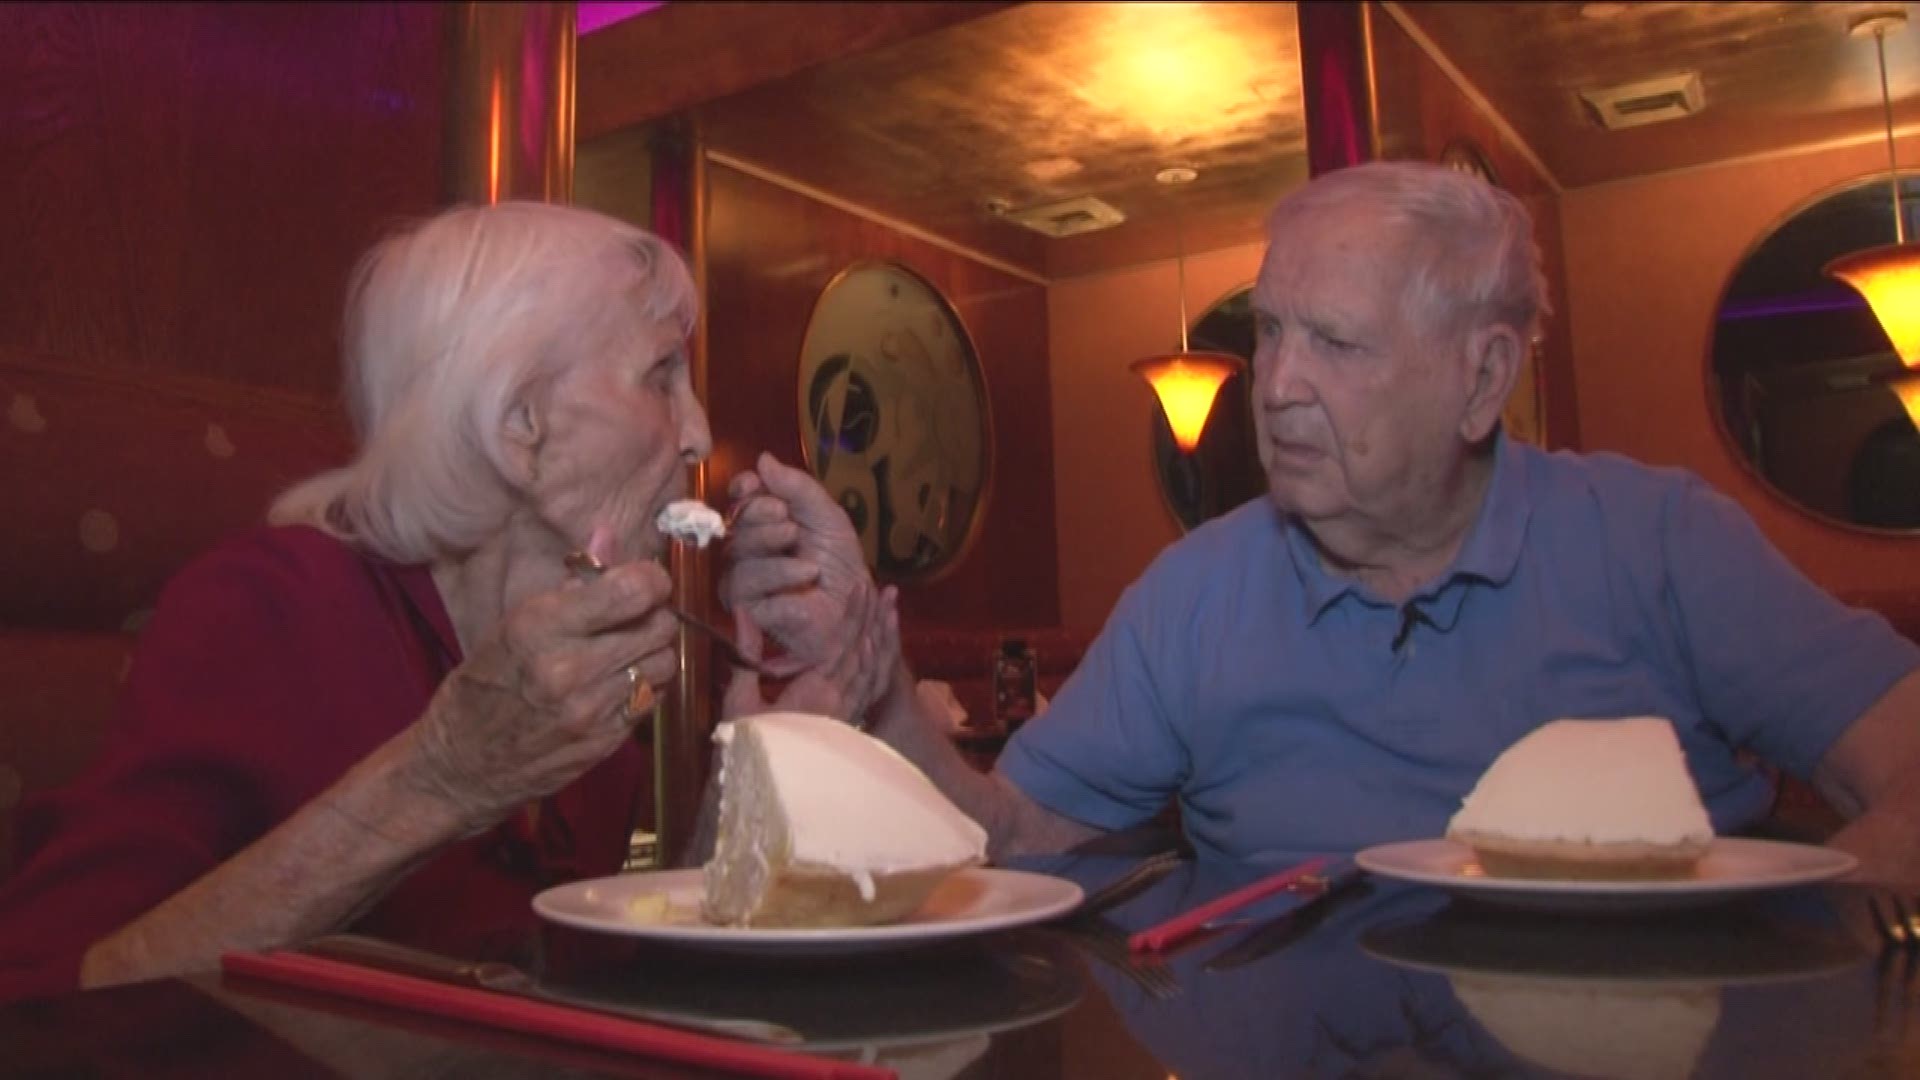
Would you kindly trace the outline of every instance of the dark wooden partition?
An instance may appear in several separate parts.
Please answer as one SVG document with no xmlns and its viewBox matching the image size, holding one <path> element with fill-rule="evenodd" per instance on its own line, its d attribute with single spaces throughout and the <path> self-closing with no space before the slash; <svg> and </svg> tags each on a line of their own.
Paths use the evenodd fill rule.
<svg viewBox="0 0 1920 1080">
<path fill-rule="evenodd" d="M 356 256 L 398 216 L 432 209 L 439 186 L 441 5 L 392 4 L 32 4 L 0 6 L 0 273 L 0 344 L 76 363 L 185 374 L 331 396 L 337 386 L 336 331 L 346 278 Z"/>
<path fill-rule="evenodd" d="M 814 301 L 836 272 L 862 259 L 893 260 L 908 266 L 938 288 L 959 313 L 980 355 L 989 392 L 993 431 L 993 468 L 979 533 L 959 564 L 943 577 L 902 589 L 903 622 L 958 627 L 1040 627 L 1057 625 L 1059 617 L 1056 554 L 1047 309 L 1045 287 L 716 162 L 708 170 L 709 398 L 715 442 L 714 477 L 718 486 L 765 450 L 792 464 L 801 460 L 796 384 L 801 346 Z"/>
</svg>

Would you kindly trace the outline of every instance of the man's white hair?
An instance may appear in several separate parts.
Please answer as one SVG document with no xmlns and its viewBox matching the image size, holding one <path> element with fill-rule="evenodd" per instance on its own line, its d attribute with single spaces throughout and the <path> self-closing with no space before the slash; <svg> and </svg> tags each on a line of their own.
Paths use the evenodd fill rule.
<svg viewBox="0 0 1920 1080">
<path fill-rule="evenodd" d="M 447 210 L 384 239 L 363 257 L 350 284 L 344 331 L 344 389 L 359 448 L 352 462 L 299 483 L 277 498 L 267 515 L 273 524 L 306 523 L 398 562 L 415 563 L 469 551 L 505 524 L 516 496 L 506 480 L 505 432 L 512 414 L 533 401 L 557 373 L 602 351 L 622 348 L 646 322 L 666 321 L 689 333 L 696 315 L 695 285 L 680 253 L 647 231 L 591 211 L 543 203 L 513 202 Z"/>
<path fill-rule="evenodd" d="M 1278 237 L 1294 221 L 1337 206 L 1362 206 L 1401 228 L 1408 258 L 1404 299 L 1437 332 L 1450 333 L 1487 320 L 1506 323 L 1532 342 L 1550 309 L 1530 214 L 1516 196 L 1481 180 L 1443 166 L 1419 161 L 1372 162 L 1328 172 L 1280 200 L 1268 220 L 1269 237 Z"/>
</svg>

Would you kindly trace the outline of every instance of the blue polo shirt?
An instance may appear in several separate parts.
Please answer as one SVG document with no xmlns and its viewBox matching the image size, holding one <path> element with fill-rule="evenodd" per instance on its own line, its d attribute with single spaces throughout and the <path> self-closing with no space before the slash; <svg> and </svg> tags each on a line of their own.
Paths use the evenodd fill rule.
<svg viewBox="0 0 1920 1080">
<path fill-rule="evenodd" d="M 1204 525 L 1164 551 L 1128 591 L 1046 714 L 1021 728 L 999 760 L 1002 773 L 1046 808 L 1108 830 L 1144 821 L 1177 795 L 1187 831 L 1202 852 L 1239 858 L 1354 850 L 1385 841 L 1439 837 L 1473 784 L 1503 749 L 1554 718 L 1669 717 L 1718 832 L 1752 824 L 1768 811 L 1771 787 L 1740 750 L 1806 778 L 1839 734 L 1920 661 L 1920 652 L 1877 615 L 1844 607 L 1809 582 L 1770 546 L 1739 507 L 1685 471 L 1650 468 L 1613 454 L 1549 453 L 1502 438 L 1480 516 L 1452 566 L 1408 601 L 1416 615 L 1327 570 L 1302 527 L 1263 498 Z"/>
</svg>

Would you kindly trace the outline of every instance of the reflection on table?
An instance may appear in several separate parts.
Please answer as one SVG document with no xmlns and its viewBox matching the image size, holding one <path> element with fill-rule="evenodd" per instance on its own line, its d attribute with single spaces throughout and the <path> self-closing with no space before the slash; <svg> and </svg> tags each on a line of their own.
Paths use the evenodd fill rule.
<svg viewBox="0 0 1920 1080">
<path fill-rule="evenodd" d="M 1310 931 L 1293 938 L 1263 922 L 1202 936 L 1155 962 L 1131 959 L 1111 942 L 1272 871 L 1272 867 L 1187 862 L 1103 915 L 892 953 L 776 959 L 708 953 L 544 926 L 535 937 L 537 970 L 549 984 L 608 1003 L 774 1020 L 801 1030 L 814 1053 L 888 1065 L 910 1080 L 1079 1077 L 1199 1080 L 1304 1076 L 1920 1076 L 1920 992 L 1909 960 L 1880 961 L 1859 885 L 1793 889 L 1693 910 L 1600 917 L 1512 911 L 1456 900 L 1426 887 L 1373 881 L 1345 893 Z M 697 1076 L 686 1070 L 250 982 L 206 976 L 13 1005 L 0 1011 L 0 1074 Z M 1113 846 L 1018 865 L 1073 878 L 1092 892 L 1138 863 L 1142 850 Z"/>
</svg>

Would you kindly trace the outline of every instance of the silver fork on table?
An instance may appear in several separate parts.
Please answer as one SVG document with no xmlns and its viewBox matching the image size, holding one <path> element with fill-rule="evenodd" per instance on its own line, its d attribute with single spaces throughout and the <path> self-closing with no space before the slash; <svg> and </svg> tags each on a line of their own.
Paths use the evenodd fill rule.
<svg viewBox="0 0 1920 1080">
<path fill-rule="evenodd" d="M 1874 1024 L 1876 1032 L 1884 1034 L 1897 1045 L 1905 1045 L 1909 1025 L 1915 1010 L 1912 989 L 1920 969 L 1920 897 L 1911 902 L 1891 890 L 1868 891 L 1866 903 L 1874 929 L 1881 942 L 1874 1001 Z"/>
<path fill-rule="evenodd" d="M 1163 851 L 1147 857 L 1118 878 L 1089 895 L 1067 919 L 1057 925 L 1061 933 L 1134 983 L 1155 1000 L 1166 1000 L 1178 995 L 1181 988 L 1160 957 L 1136 954 L 1129 948 L 1128 933 L 1104 917 L 1104 912 L 1134 897 L 1180 866 L 1181 856 L 1178 851 Z"/>
<path fill-rule="evenodd" d="M 1157 1002 L 1178 997 L 1182 989 L 1172 972 L 1158 955 L 1136 953 L 1129 947 L 1129 933 L 1103 917 L 1096 916 L 1088 919 L 1075 919 L 1060 925 L 1061 932 L 1073 942 L 1131 981 Z"/>
<path fill-rule="evenodd" d="M 1101 914 L 1135 896 L 1177 868 L 1183 859 L 1176 849 L 1156 853 L 1144 859 L 1118 878 L 1087 896 L 1073 913 L 1074 917 L 1089 917 Z"/>
<path fill-rule="evenodd" d="M 1920 920 L 1916 919 L 1915 911 L 1920 911 L 1920 898 L 1911 906 L 1897 893 L 1887 890 L 1884 894 L 1886 902 L 1884 908 L 1872 892 L 1868 894 L 1867 903 L 1875 930 L 1881 939 L 1883 947 L 1913 952 L 1920 949 Z"/>
</svg>

